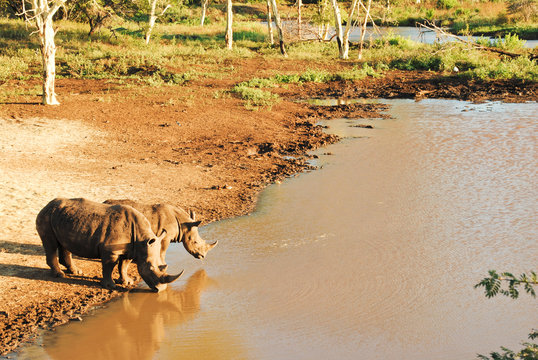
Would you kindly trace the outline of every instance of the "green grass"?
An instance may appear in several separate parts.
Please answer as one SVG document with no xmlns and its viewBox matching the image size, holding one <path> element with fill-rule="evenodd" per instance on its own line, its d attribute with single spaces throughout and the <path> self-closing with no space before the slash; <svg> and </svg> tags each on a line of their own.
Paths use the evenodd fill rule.
<svg viewBox="0 0 538 360">
<path fill-rule="evenodd" d="M 56 24 L 60 29 L 56 35 L 57 53 L 57 76 L 67 78 L 134 80 L 152 86 L 162 86 L 168 84 L 180 85 L 200 78 L 221 79 L 231 76 L 234 71 L 232 62 L 255 57 L 264 57 L 269 61 L 282 58 L 277 49 L 269 45 L 266 39 L 266 27 L 258 23 L 234 23 L 235 40 L 233 51 L 224 48 L 224 23 L 215 21 L 207 26 L 181 24 L 158 24 L 155 29 L 153 39 L 147 46 L 142 39 L 139 24 L 125 21 L 112 32 L 106 28 L 89 38 L 87 25 L 59 20 Z M 356 60 L 356 48 L 351 49 L 349 63 L 355 65 L 342 72 L 310 69 L 298 74 L 280 74 L 264 79 L 252 79 L 235 92 L 253 104 L 271 103 L 274 99 L 263 91 L 251 91 L 246 89 L 265 89 L 290 83 L 321 82 L 340 80 L 359 80 L 367 76 L 381 76 L 384 70 L 391 69 L 440 71 L 451 75 L 455 66 L 461 76 L 485 78 L 511 78 L 536 80 L 536 62 L 525 58 L 511 59 L 472 49 L 466 45 L 454 43 L 428 45 L 414 42 L 400 36 L 388 36 L 383 39 L 374 41 L 364 51 L 361 63 Z M 41 76 L 41 57 L 37 35 L 29 36 L 33 30 L 21 21 L 0 19 L 0 81 L 15 79 L 22 80 Z M 336 42 L 297 42 L 286 44 L 289 56 L 285 61 L 304 60 L 327 64 L 339 60 Z M 522 54 L 530 50 L 522 49 L 523 42 L 517 35 L 509 35 L 503 39 L 497 39 L 487 44 Z"/>
</svg>

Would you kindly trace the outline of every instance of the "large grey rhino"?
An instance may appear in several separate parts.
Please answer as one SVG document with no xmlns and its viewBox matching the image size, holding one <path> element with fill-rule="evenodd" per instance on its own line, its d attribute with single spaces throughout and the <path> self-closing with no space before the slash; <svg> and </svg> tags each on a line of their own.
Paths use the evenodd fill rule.
<svg viewBox="0 0 538 360">
<path fill-rule="evenodd" d="M 134 282 L 127 276 L 127 266 L 122 266 L 123 261 L 135 261 L 140 275 L 150 288 L 155 291 L 163 290 L 167 284 L 177 279 L 183 272 L 176 275 L 169 275 L 159 268 L 161 241 L 168 234 L 162 233 L 158 238 L 151 229 L 150 223 L 142 213 L 128 205 L 110 205 L 94 202 L 84 199 L 72 199 L 56 198 L 47 204 L 39 213 L 36 220 L 36 228 L 44 246 L 47 262 L 51 269 L 54 276 L 65 277 L 65 273 L 60 269 L 59 264 L 58 252 L 62 263 L 66 266 L 69 273 L 81 274 L 81 271 L 72 264 L 71 254 L 86 258 L 101 259 L 103 276 L 102 285 L 110 289 L 116 287 L 112 278 L 112 271 L 119 261 L 120 279 L 123 285 L 129 285 Z"/>
<path fill-rule="evenodd" d="M 218 241 L 216 241 L 212 244 L 208 244 L 198 235 L 198 227 L 202 221 L 196 221 L 196 215 L 191 209 L 189 213 L 178 207 L 168 204 L 146 204 L 127 199 L 116 200 L 110 199 L 103 202 L 106 204 L 118 204 L 131 206 L 144 214 L 151 224 L 152 229 L 156 234 L 166 232 L 161 244 L 161 250 L 160 254 L 161 260 L 160 264 L 164 270 L 166 268 L 165 255 L 170 242 L 182 242 L 186 250 L 195 258 L 202 259 L 207 255 L 207 252 L 217 245 Z"/>
</svg>

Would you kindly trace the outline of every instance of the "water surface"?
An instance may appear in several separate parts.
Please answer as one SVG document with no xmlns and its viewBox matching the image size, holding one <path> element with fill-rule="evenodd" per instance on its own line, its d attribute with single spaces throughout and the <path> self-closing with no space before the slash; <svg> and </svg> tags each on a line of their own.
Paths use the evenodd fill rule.
<svg viewBox="0 0 538 360">
<path fill-rule="evenodd" d="M 18 357 L 22 359 L 276 359 L 473 359 L 477 353 L 487 354 L 502 345 L 516 349 L 538 323 L 536 300 L 524 295 L 517 301 L 506 298 L 485 299 L 483 291 L 472 288 L 491 269 L 517 273 L 536 269 L 538 256 L 536 219 L 537 211 L 537 104 L 472 103 L 436 100 L 391 100 L 391 120 L 335 120 L 326 123 L 346 140 L 318 152 L 321 169 L 266 188 L 261 197 L 255 214 L 223 221 L 200 228 L 207 241 L 220 240 L 203 264 L 187 255 L 181 246 L 173 243 L 167 257 L 171 272 L 184 267 L 186 275 L 160 294 L 132 293 L 81 321 L 45 334 L 36 345 L 24 348 Z M 349 126 L 359 124 L 371 124 L 374 130 Z"/>
</svg>

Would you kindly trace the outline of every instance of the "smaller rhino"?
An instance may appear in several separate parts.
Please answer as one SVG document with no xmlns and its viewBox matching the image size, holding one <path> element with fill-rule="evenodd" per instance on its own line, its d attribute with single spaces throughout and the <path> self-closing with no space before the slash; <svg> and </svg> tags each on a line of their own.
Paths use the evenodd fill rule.
<svg viewBox="0 0 538 360">
<path fill-rule="evenodd" d="M 212 244 L 208 244 L 198 235 L 198 227 L 202 221 L 196 221 L 196 215 L 191 209 L 189 213 L 178 207 L 168 204 L 146 204 L 127 199 L 114 200 L 110 198 L 103 203 L 113 205 L 128 205 L 138 210 L 149 220 L 152 230 L 157 234 L 166 233 L 161 242 L 160 257 L 160 270 L 164 271 L 167 267 L 165 260 L 166 252 L 171 242 L 182 242 L 186 250 L 195 258 L 202 259 L 207 255 L 207 252 L 217 245 L 218 241 L 216 241 Z M 127 267 L 131 261 L 124 260 L 123 266 Z"/>
</svg>

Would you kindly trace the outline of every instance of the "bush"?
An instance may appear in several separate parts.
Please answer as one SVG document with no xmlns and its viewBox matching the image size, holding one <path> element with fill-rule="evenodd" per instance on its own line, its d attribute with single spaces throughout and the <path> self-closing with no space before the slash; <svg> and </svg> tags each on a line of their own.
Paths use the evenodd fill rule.
<svg viewBox="0 0 538 360">
<path fill-rule="evenodd" d="M 491 46 L 506 50 L 519 50 L 524 48 L 525 46 L 526 41 L 519 38 L 517 34 L 511 35 L 513 34 L 509 33 L 504 37 L 504 39 L 500 37 L 496 38 L 491 44 Z"/>
<path fill-rule="evenodd" d="M 457 0 L 437 0 L 437 7 L 443 9 L 451 9 L 459 5 L 459 1 Z"/>
<path fill-rule="evenodd" d="M 517 16 L 521 18 L 525 21 L 528 22 L 538 17 L 538 6 L 536 0 L 508 0 L 508 5 L 507 9 L 509 14 Z"/>
</svg>

